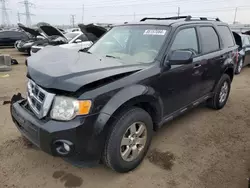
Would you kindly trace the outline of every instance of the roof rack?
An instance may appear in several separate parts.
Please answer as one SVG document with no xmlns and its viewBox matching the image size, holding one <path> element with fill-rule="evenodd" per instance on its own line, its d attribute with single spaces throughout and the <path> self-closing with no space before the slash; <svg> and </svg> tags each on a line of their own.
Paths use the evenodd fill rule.
<svg viewBox="0 0 250 188">
<path fill-rule="evenodd" d="M 167 17 L 163 18 L 151 17 L 146 17 L 140 20 L 142 22 L 148 20 L 173 20 L 184 19 L 188 17 L 189 16 L 178 16 L 174 17 Z"/>
<path fill-rule="evenodd" d="M 219 18 L 215 18 L 201 17 L 193 17 L 189 15 L 188 16 L 184 16 L 168 17 L 163 18 L 151 17 L 146 17 L 140 20 L 142 22 L 148 20 L 172 20 L 185 19 L 185 21 L 199 21 L 197 20 L 202 21 L 220 21 L 220 19 Z"/>
<path fill-rule="evenodd" d="M 189 15 L 189 16 L 186 17 L 185 21 L 190 21 L 195 20 L 195 21 L 199 20 L 206 21 L 222 21 L 218 18 L 214 18 L 206 17 L 193 17 Z"/>
</svg>

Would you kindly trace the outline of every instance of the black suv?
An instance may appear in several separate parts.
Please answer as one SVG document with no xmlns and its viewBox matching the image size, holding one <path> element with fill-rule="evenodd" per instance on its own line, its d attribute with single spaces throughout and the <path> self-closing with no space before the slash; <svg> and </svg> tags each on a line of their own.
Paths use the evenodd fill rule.
<svg viewBox="0 0 250 188">
<path fill-rule="evenodd" d="M 137 23 L 120 25 L 113 28 L 102 37 L 90 49 L 77 51 L 69 50 L 58 47 L 44 50 L 32 57 L 28 57 L 28 70 L 27 99 L 18 100 L 11 105 L 12 118 L 20 132 L 32 142 L 44 151 L 55 156 L 65 157 L 69 161 L 78 160 L 88 162 L 101 160 L 112 169 L 119 172 L 127 172 L 135 168 L 140 164 L 147 152 L 151 142 L 153 131 L 158 129 L 164 124 L 203 102 L 214 109 L 222 109 L 226 103 L 230 92 L 231 83 L 233 79 L 235 63 L 237 55 L 237 46 L 228 25 L 218 19 L 212 20 L 205 18 L 194 18 L 190 16 L 183 17 L 157 18 L 145 18 Z"/>
</svg>

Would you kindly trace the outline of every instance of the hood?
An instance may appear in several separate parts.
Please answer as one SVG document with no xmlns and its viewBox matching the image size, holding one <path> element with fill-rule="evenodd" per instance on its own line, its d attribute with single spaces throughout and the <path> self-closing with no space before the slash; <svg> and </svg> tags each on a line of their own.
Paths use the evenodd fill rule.
<svg viewBox="0 0 250 188">
<path fill-rule="evenodd" d="M 74 92 L 86 85 L 95 82 L 110 78 L 117 76 L 135 72 L 145 68 L 145 65 L 125 65 L 122 61 L 115 59 L 97 56 L 95 55 L 82 52 L 79 52 L 75 50 L 70 50 L 59 47 L 52 47 L 47 49 L 45 48 L 35 55 L 28 58 L 28 73 L 29 77 L 33 80 L 39 85 L 44 88 L 51 89 L 56 89 L 65 91 Z"/>
<path fill-rule="evenodd" d="M 18 22 L 18 27 L 22 29 L 24 32 L 28 33 L 33 36 L 35 37 L 40 36 L 42 36 L 38 30 L 27 27 L 26 28 L 23 24 L 19 23 Z"/>
<path fill-rule="evenodd" d="M 58 29 L 54 27 L 49 24 L 44 22 L 41 22 L 37 24 L 37 25 L 41 31 L 49 37 L 50 36 L 60 36 L 66 39 L 66 38 L 62 32 Z"/>
<path fill-rule="evenodd" d="M 85 24 L 80 24 L 78 25 L 82 32 L 88 37 L 90 41 L 94 41 L 98 39 L 107 32 L 107 31 L 108 30 L 103 27 L 92 24 L 84 25 Z"/>
</svg>

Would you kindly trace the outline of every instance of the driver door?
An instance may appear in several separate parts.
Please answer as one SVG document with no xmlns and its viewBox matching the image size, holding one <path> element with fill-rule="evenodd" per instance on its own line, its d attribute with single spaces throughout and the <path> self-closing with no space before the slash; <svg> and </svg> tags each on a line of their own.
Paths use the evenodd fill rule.
<svg viewBox="0 0 250 188">
<path fill-rule="evenodd" d="M 201 80 L 201 71 L 202 67 L 200 64 L 200 60 L 196 58 L 199 54 L 199 46 L 197 33 L 195 27 L 185 27 L 181 28 L 177 31 L 170 49 L 168 57 L 174 50 L 188 50 L 193 52 L 193 59 L 194 57 L 193 63 L 180 65 L 172 65 L 169 70 L 164 71 L 161 75 L 159 79 L 159 84 L 158 88 L 160 88 L 161 97 L 163 101 L 164 105 L 164 115 L 166 116 L 172 113 L 177 110 L 181 109 L 186 106 L 198 99 L 200 94 Z M 183 110 L 185 111 L 185 107 Z"/>
</svg>

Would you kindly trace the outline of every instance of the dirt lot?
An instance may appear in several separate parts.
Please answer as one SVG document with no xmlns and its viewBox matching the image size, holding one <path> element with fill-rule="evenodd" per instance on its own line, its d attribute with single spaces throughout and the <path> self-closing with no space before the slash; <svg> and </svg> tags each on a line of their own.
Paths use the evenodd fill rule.
<svg viewBox="0 0 250 188">
<path fill-rule="evenodd" d="M 9 110 L 9 105 L 2 105 L 2 100 L 9 100 L 12 95 L 17 92 L 25 93 L 26 72 L 26 68 L 24 64 L 25 56 L 20 54 L 13 49 L 0 50 L 0 53 L 11 53 L 13 57 L 17 58 L 20 64 L 13 67 L 12 71 L 8 73 L 10 77 L 2 77 L 6 73 L 0 73 L 0 167 L 0 187 L 4 187 L 13 188 L 17 187 L 25 188 L 44 187 L 48 188 L 71 187 L 98 188 L 98 187 L 121 188 L 129 187 L 144 188 L 160 187 L 169 188 L 248 188 L 248 179 L 246 178 L 250 177 L 250 68 L 245 68 L 241 75 L 235 77 L 232 88 L 232 91 L 228 103 L 224 109 L 220 111 L 215 111 L 202 107 L 195 109 L 164 127 L 160 131 L 156 133 L 150 150 L 155 152 L 150 152 L 147 158 L 138 169 L 133 172 L 126 174 L 118 174 L 108 169 L 101 165 L 93 168 L 79 168 L 75 167 L 61 159 L 50 156 L 24 142 L 11 120 Z"/>
</svg>

